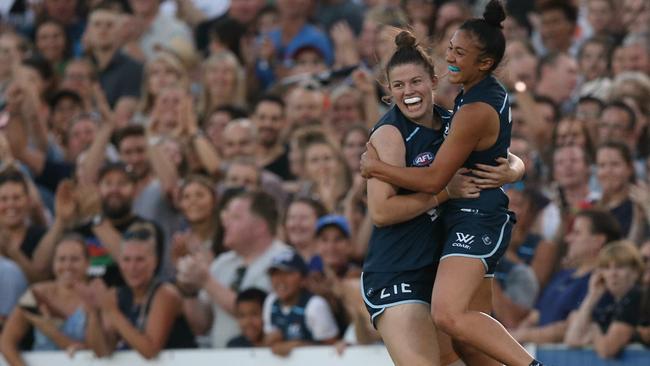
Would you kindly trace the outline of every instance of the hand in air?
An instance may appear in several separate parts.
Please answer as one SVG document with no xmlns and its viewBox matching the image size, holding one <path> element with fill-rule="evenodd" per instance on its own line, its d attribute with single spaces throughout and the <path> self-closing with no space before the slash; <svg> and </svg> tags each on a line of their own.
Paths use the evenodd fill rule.
<svg viewBox="0 0 650 366">
<path fill-rule="evenodd" d="M 366 151 L 362 154 L 361 159 L 360 168 L 361 174 L 364 178 L 368 179 L 372 177 L 373 169 L 375 165 L 379 160 L 378 154 L 373 144 L 369 141 L 366 145 Z"/>
</svg>

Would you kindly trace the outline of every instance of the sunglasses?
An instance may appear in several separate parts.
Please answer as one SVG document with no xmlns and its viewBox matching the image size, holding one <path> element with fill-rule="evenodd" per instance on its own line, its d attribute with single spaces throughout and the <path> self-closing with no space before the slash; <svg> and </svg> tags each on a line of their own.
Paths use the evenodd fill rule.
<svg viewBox="0 0 650 366">
<path fill-rule="evenodd" d="M 130 230 L 124 233 L 123 238 L 124 241 L 131 240 L 136 240 L 143 241 L 148 240 L 155 237 L 155 233 L 149 228 L 144 227 Z"/>
</svg>

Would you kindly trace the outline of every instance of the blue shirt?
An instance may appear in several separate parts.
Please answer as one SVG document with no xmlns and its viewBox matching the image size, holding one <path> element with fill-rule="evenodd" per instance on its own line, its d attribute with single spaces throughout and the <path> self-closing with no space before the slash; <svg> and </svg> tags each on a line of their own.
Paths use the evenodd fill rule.
<svg viewBox="0 0 650 366">
<path fill-rule="evenodd" d="M 571 312 L 579 308 L 588 291 L 589 280 L 591 273 L 578 277 L 574 276 L 575 270 L 571 269 L 561 271 L 554 275 L 551 280 L 542 293 L 535 307 L 540 313 L 539 327 L 556 322 L 566 320 Z"/>
</svg>

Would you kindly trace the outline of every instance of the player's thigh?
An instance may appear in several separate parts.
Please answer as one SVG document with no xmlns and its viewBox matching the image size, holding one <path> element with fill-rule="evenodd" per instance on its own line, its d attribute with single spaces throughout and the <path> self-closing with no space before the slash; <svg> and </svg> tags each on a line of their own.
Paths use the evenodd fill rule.
<svg viewBox="0 0 650 366">
<path fill-rule="evenodd" d="M 377 327 L 392 358 L 396 365 L 440 365 L 436 331 L 431 317 L 429 308 L 426 304 L 418 303 L 408 303 L 386 308 L 376 320 Z"/>
</svg>

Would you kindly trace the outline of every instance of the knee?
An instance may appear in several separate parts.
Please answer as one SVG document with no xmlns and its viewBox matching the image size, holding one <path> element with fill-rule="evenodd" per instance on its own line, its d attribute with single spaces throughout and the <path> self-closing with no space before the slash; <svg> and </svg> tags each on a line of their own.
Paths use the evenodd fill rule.
<svg viewBox="0 0 650 366">
<path fill-rule="evenodd" d="M 453 338 L 455 338 L 459 328 L 458 320 L 461 313 L 452 307 L 447 304 L 435 304 L 432 307 L 432 317 L 435 324 L 438 329 L 448 334 Z"/>
</svg>

